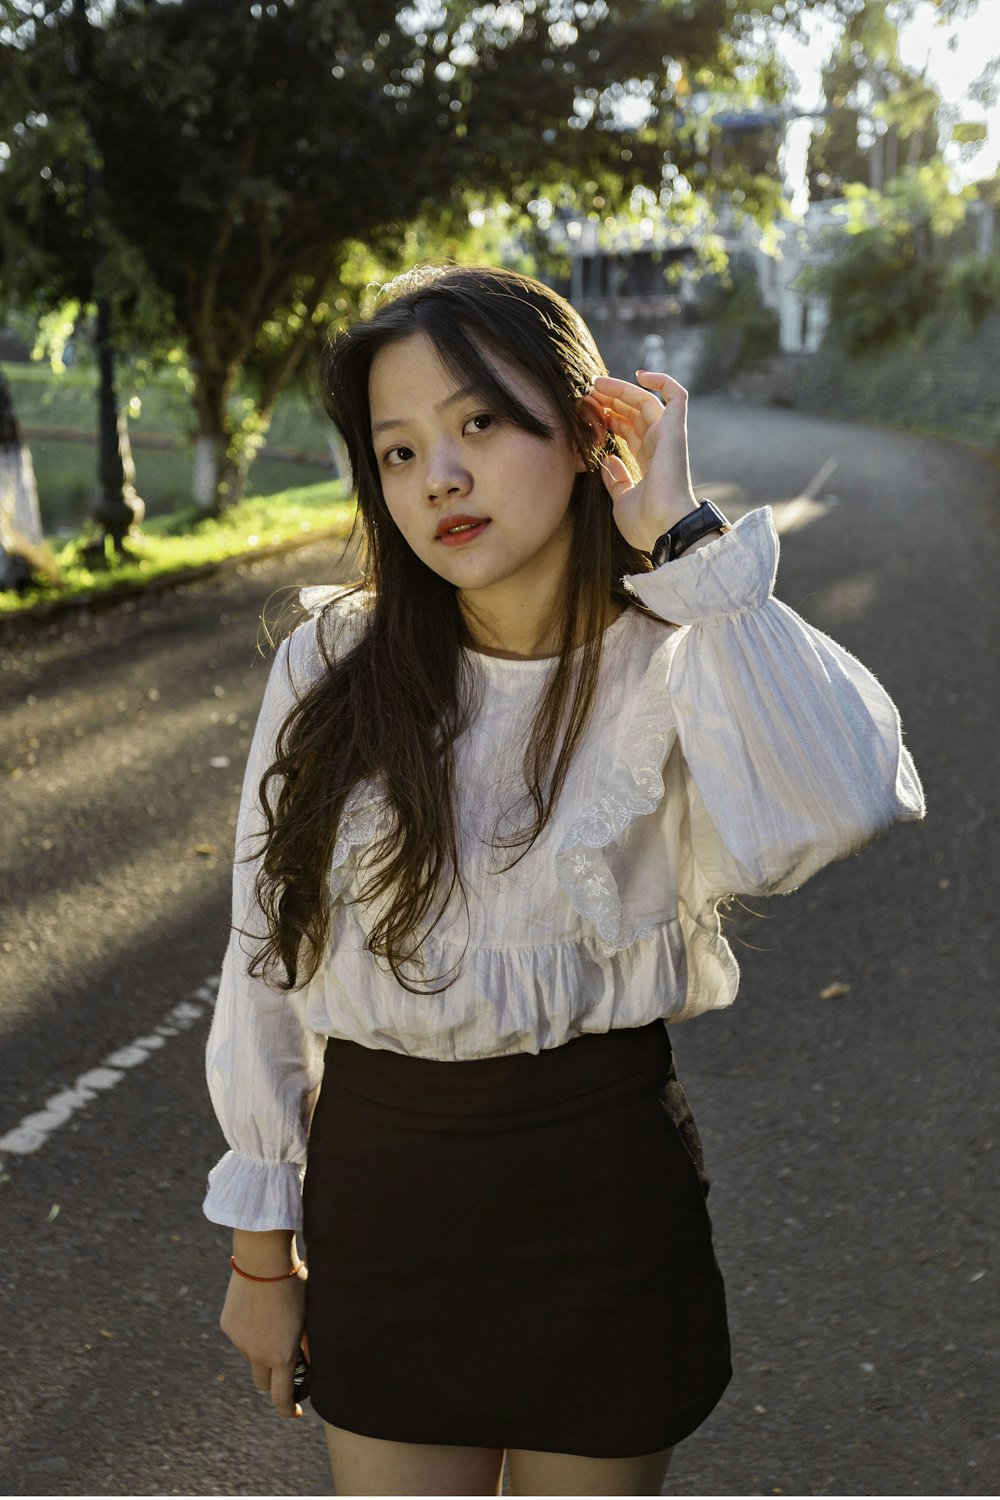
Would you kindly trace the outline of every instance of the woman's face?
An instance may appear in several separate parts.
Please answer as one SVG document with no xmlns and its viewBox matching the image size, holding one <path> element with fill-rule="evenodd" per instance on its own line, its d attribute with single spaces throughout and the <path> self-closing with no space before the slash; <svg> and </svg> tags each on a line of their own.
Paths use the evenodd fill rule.
<svg viewBox="0 0 1000 1500">
<path fill-rule="evenodd" d="M 517 428 L 488 410 L 480 396 L 462 393 L 425 334 L 418 333 L 384 346 L 372 361 L 369 384 L 373 447 L 387 509 L 413 551 L 430 567 L 480 604 L 503 602 L 508 609 L 522 589 L 530 597 L 549 596 L 564 574 L 573 532 L 569 503 L 575 476 L 587 467 L 565 436 L 556 410 L 544 393 L 518 366 L 483 348 L 501 377 L 523 403 L 558 431 L 551 441 Z M 451 517 L 475 520 L 479 525 L 446 541 L 440 529 Z"/>
</svg>

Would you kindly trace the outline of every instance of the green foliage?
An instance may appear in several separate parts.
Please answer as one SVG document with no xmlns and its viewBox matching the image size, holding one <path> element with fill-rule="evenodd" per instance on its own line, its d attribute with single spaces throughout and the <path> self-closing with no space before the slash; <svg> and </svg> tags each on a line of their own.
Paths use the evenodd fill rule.
<svg viewBox="0 0 1000 1500">
<path fill-rule="evenodd" d="M 943 238 L 954 232 L 963 221 L 968 205 L 975 196 L 975 188 L 970 185 L 956 191 L 952 190 L 949 168 L 940 156 L 918 166 L 907 167 L 886 185 L 884 192 L 855 193 L 854 201 L 859 207 L 852 227 L 860 229 L 862 222 L 875 220 L 905 230 L 925 231 L 928 235 Z"/>
<path fill-rule="evenodd" d="M 854 6 L 824 68 L 822 78 L 828 113 L 812 134 L 807 154 L 811 199 L 840 198 L 851 183 L 871 184 L 894 177 L 903 167 L 914 167 L 933 159 L 937 151 L 942 111 L 942 97 L 923 75 L 910 71 L 900 58 L 898 28 L 903 12 L 895 0 L 871 0 Z M 939 18 L 945 12 L 939 4 Z"/>
<path fill-rule="evenodd" d="M 60 581 L 41 585 L 19 595 L 14 591 L 0 591 L 0 615 L 15 615 L 52 600 L 109 593 L 128 586 L 133 586 L 287 542 L 329 536 L 348 537 L 357 509 L 343 482 L 333 481 L 242 501 L 229 509 L 223 519 L 203 519 L 192 507 L 146 522 L 139 536 L 126 539 L 130 557 L 96 570 L 83 559 L 83 548 L 97 536 L 89 526 L 61 544 L 47 548 Z"/>
<path fill-rule="evenodd" d="M 974 333 L 988 315 L 1000 316 L 1000 251 L 987 258 L 971 255 L 947 263 L 944 274 L 942 315 L 946 316 L 953 310 L 965 332 Z"/>
<path fill-rule="evenodd" d="M 732 368 L 734 370 L 764 360 L 777 352 L 779 347 L 779 320 L 776 312 L 765 306 L 761 297 L 756 277 L 739 275 L 733 278 L 731 288 L 725 293 L 717 325 L 723 332 L 737 335 L 736 343 L 737 351 Z"/>
<path fill-rule="evenodd" d="M 804 269 L 799 281 L 804 291 L 826 293 L 830 300 L 830 339 L 855 358 L 922 343 L 939 317 L 951 315 L 961 295 L 953 285 L 952 259 L 940 248 L 962 223 L 975 190 L 970 187 L 953 193 L 944 162 L 939 158 L 903 171 L 880 193 L 855 183 L 846 190 L 846 237 L 841 230 L 824 262 Z M 975 291 L 967 294 L 970 310 L 975 304 Z"/>
<path fill-rule="evenodd" d="M 853 356 L 883 350 L 888 346 L 918 341 L 925 318 L 932 310 L 940 292 L 941 266 L 935 261 L 916 259 L 911 234 L 888 226 L 875 226 L 850 240 L 838 260 L 824 268 L 824 283 L 830 297 L 831 334 Z"/>
<path fill-rule="evenodd" d="M 122 347 L 139 349 L 150 368 L 184 354 L 191 367 L 197 428 L 242 468 L 261 445 L 279 391 L 296 378 L 327 329 L 355 313 L 375 284 L 430 253 L 458 259 L 497 258 L 500 225 L 470 227 L 469 208 L 509 204 L 511 231 L 525 230 L 525 260 L 534 258 L 532 204 L 568 189 L 611 212 L 643 184 L 684 212 L 671 183 L 683 179 L 701 196 L 720 180 L 683 104 L 693 87 L 775 99 L 783 83 L 756 21 L 736 0 L 605 0 L 594 6 L 484 6 L 475 0 L 419 9 L 388 0 L 285 0 L 264 6 L 221 0 L 111 0 L 92 6 L 15 7 L 0 49 L 13 85 L 0 98 L 0 275 L 6 295 L 47 308 L 95 300 L 94 229 L 105 253 L 100 269 Z M 737 154 L 725 164 L 724 185 L 748 211 L 765 220 L 781 203 L 773 168 Z M 636 125 L 623 124 L 622 106 L 640 104 Z M 252 407 L 233 406 L 236 391 L 253 397 Z"/>
</svg>

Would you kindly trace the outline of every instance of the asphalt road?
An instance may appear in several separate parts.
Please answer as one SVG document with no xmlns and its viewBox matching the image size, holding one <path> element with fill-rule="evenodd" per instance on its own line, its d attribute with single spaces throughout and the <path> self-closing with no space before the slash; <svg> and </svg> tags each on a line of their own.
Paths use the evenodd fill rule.
<svg viewBox="0 0 1000 1500">
<path fill-rule="evenodd" d="M 676 1058 L 706 1144 L 717 1252 L 728 1284 L 736 1375 L 719 1409 L 675 1455 L 670 1494 L 992 1494 L 1000 1485 L 997 1135 L 1000 1103 L 996 1014 L 997 754 L 998 470 L 957 444 L 705 399 L 690 414 L 695 482 L 734 514 L 771 502 L 784 533 L 778 595 L 857 654 L 893 693 L 928 796 L 929 817 L 814 878 L 801 892 L 738 909 L 731 931 L 744 976 L 737 1005 L 673 1030 Z M 0 1285 L 0 1489 L 11 1494 L 330 1494 L 319 1419 L 283 1424 L 253 1393 L 244 1367 L 216 1330 L 228 1272 L 226 1234 L 200 1216 L 204 1175 L 224 1147 L 203 1087 L 202 1057 L 213 988 L 225 946 L 232 842 L 241 773 L 269 662 L 256 648 L 260 608 L 278 590 L 340 577 L 339 544 L 327 543 L 108 610 L 64 616 L 0 639 L 4 787 L 0 977 L 0 1207 L 4 1232 Z"/>
</svg>

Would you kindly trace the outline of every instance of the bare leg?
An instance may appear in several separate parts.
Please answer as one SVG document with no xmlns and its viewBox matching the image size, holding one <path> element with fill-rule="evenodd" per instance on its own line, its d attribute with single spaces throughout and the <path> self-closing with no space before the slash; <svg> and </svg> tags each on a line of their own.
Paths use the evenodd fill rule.
<svg viewBox="0 0 1000 1500">
<path fill-rule="evenodd" d="M 384 1496 L 407 1495 L 501 1495 L 505 1449 L 405 1443 L 368 1437 L 325 1423 L 325 1429 L 336 1495 L 367 1495 Z"/>
<path fill-rule="evenodd" d="M 624 1496 L 661 1494 L 673 1452 L 672 1448 L 643 1456 L 627 1458 L 596 1458 L 513 1448 L 508 1450 L 508 1471 L 511 1496 L 540 1495 L 569 1495 Z"/>
</svg>

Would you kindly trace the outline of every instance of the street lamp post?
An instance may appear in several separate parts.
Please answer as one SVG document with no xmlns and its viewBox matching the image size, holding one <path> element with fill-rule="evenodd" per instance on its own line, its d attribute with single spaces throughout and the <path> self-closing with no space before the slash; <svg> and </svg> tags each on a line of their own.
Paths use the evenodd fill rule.
<svg viewBox="0 0 1000 1500">
<path fill-rule="evenodd" d="M 121 428 L 116 389 L 110 301 L 101 289 L 97 291 L 95 339 L 99 366 L 98 407 L 99 452 L 97 484 L 91 518 L 102 528 L 103 535 L 94 546 L 95 552 L 104 552 L 104 537 L 110 536 L 116 553 L 124 552 L 124 537 L 140 525 L 145 513 L 145 504 L 126 477 L 121 444 Z M 94 232 L 94 266 L 95 288 L 99 288 L 103 267 L 103 252 L 98 233 Z"/>
<path fill-rule="evenodd" d="M 145 515 L 145 505 L 126 478 L 122 454 L 112 337 L 112 311 L 105 285 L 105 261 L 99 214 L 102 169 L 97 156 L 85 166 L 85 216 L 91 240 L 91 257 L 96 316 L 95 339 L 99 373 L 98 396 L 98 477 L 91 518 L 101 527 L 101 536 L 82 550 L 91 561 L 100 562 L 106 555 L 104 546 L 109 535 L 116 554 L 124 552 L 124 537 L 138 527 Z M 77 33 L 77 63 L 81 89 L 81 104 L 92 146 L 96 149 L 96 140 L 90 116 L 89 87 L 91 78 L 92 38 L 85 0 L 74 0 L 74 16 Z"/>
</svg>

